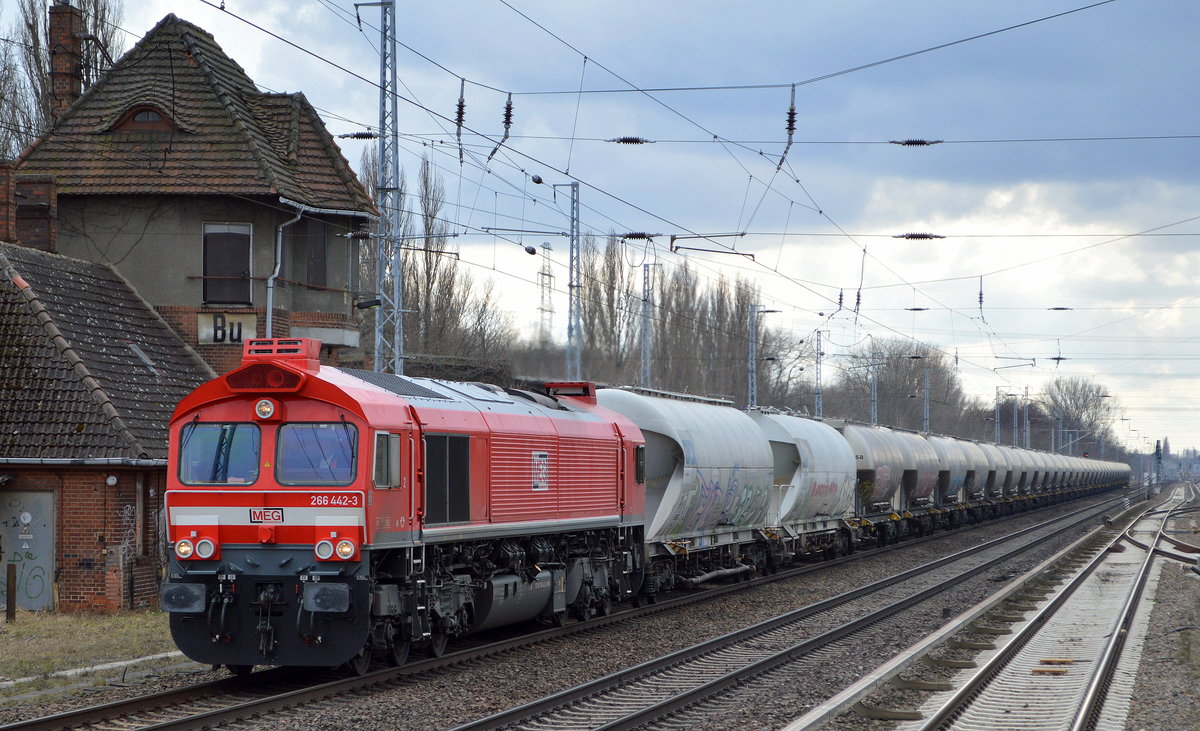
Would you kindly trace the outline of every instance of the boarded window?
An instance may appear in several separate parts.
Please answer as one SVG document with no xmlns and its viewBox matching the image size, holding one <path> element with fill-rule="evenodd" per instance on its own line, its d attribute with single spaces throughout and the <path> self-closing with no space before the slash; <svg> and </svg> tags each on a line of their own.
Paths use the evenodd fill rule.
<svg viewBox="0 0 1200 731">
<path fill-rule="evenodd" d="M 220 304 L 251 304 L 251 227 L 247 224 L 205 224 L 204 233 L 203 272 L 204 277 L 203 298 L 205 303 Z"/>
<path fill-rule="evenodd" d="M 305 233 L 307 241 L 307 275 L 306 280 L 308 284 L 322 287 L 327 286 L 327 266 L 326 227 L 324 221 L 308 218 L 305 222 Z"/>
<path fill-rule="evenodd" d="M 425 435 L 425 524 L 429 525 L 468 522 L 470 518 L 469 491 L 470 487 L 469 472 L 469 438 L 465 436 L 443 435 Z"/>
</svg>

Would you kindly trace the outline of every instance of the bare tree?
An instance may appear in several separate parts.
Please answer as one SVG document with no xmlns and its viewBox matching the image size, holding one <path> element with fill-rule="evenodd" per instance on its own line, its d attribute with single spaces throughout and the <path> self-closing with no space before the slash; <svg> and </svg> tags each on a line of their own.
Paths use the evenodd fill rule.
<svg viewBox="0 0 1200 731">
<path fill-rule="evenodd" d="M 838 377 L 823 393 L 826 413 L 861 421 L 869 421 L 872 372 L 876 381 L 878 420 L 880 424 L 918 430 L 923 427 L 925 400 L 929 403 L 930 431 L 947 434 L 972 436 L 980 431 L 981 411 L 979 403 L 965 395 L 950 358 L 944 353 L 933 348 L 901 339 L 876 339 L 850 351 Z M 928 394 L 926 394 L 926 373 L 928 373 Z"/>
<path fill-rule="evenodd" d="M 12 156 L 12 150 L 22 150 L 52 127 L 51 105 L 53 92 L 50 80 L 49 14 L 47 0 L 18 0 L 18 17 L 10 35 L 19 49 L 18 55 L 22 74 L 12 92 L 0 95 L 0 125 L 16 138 L 7 144 L 8 155 Z M 81 10 L 84 24 L 90 38 L 84 40 L 83 49 L 84 88 L 95 82 L 111 60 L 120 56 L 124 48 L 124 34 L 120 27 L 123 17 L 123 0 L 75 0 L 76 7 Z"/>
<path fill-rule="evenodd" d="M 637 342 L 639 305 L 632 272 L 624 263 L 622 240 L 612 236 L 608 237 L 602 252 L 593 236 L 585 236 L 581 251 L 581 305 L 582 343 L 581 360 L 591 379 L 609 382 L 633 382 L 638 360 Z"/>
<path fill-rule="evenodd" d="M 448 227 L 440 212 L 444 203 L 444 187 L 428 159 L 422 161 L 418 176 L 417 203 L 420 209 L 413 212 L 419 238 L 402 243 L 405 310 L 405 350 L 430 355 L 471 356 L 493 356 L 501 354 L 490 350 L 511 339 L 511 324 L 509 316 L 499 309 L 492 287 L 477 288 L 472 276 L 464 271 L 448 246 Z"/>
<path fill-rule="evenodd" d="M 21 71 L 18 58 L 11 44 L 0 42 L 0 160 L 14 158 L 20 154 L 25 143 L 25 130 L 29 129 L 30 123 L 25 117 L 25 110 L 18 102 L 21 91 Z"/>
<path fill-rule="evenodd" d="M 1088 379 L 1080 377 L 1060 377 L 1048 382 L 1041 397 L 1042 404 L 1051 417 L 1059 420 L 1063 436 L 1059 446 L 1061 451 L 1078 455 L 1089 448 L 1098 449 L 1102 440 L 1107 444 L 1115 443 L 1110 425 L 1119 415 L 1119 409 L 1104 387 Z"/>
</svg>

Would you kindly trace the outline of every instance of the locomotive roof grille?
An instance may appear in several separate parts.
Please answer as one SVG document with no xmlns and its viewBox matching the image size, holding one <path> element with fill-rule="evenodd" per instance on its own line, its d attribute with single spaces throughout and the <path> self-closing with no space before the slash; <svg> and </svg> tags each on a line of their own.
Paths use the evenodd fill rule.
<svg viewBox="0 0 1200 731">
<path fill-rule="evenodd" d="M 257 363 L 242 368 L 226 376 L 227 387 L 235 391 L 297 391 L 304 381 L 300 373 L 268 363 Z"/>
<path fill-rule="evenodd" d="M 403 377 L 393 374 L 357 369 L 340 369 L 345 373 L 354 377 L 403 397 L 423 398 L 449 401 L 454 399 L 419 385 Z"/>
</svg>

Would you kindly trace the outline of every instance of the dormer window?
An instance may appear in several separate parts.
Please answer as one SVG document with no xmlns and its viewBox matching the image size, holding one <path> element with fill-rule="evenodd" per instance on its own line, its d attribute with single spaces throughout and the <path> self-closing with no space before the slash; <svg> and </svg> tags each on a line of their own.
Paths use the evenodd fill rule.
<svg viewBox="0 0 1200 731">
<path fill-rule="evenodd" d="M 133 109 L 126 113 L 112 129 L 113 132 L 134 132 L 157 131 L 169 132 L 176 128 L 163 113 L 153 107 L 141 106 Z"/>
</svg>

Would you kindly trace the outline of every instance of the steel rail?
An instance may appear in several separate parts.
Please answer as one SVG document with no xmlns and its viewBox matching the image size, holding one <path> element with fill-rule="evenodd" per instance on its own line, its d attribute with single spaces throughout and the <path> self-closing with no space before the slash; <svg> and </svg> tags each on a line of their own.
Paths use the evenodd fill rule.
<svg viewBox="0 0 1200 731">
<path fill-rule="evenodd" d="M 456 727 L 453 731 L 476 731 L 499 728 L 525 722 L 541 714 L 547 714 L 632 681 L 704 656 L 742 641 L 836 608 L 914 577 L 1024 536 L 1059 522 L 1067 516 L 1060 517 L 942 558 L 891 577 L 690 647 L 506 711 Z M 969 569 L 952 578 L 846 624 L 769 655 L 713 680 L 677 694 L 668 699 L 593 727 L 607 729 L 634 728 L 788 662 L 822 648 L 842 638 L 942 592 L 975 575 L 982 569 L 1010 559 L 1032 547 L 1030 543 Z M 1112 506 L 1104 503 L 1075 523 L 1082 523 Z"/>
<path fill-rule="evenodd" d="M 1163 518 L 1146 552 L 1146 556 L 1140 568 L 1136 579 L 1123 606 L 1118 614 L 1113 630 L 1097 664 L 1096 668 L 1069 731 L 1082 731 L 1093 726 L 1107 694 L 1107 688 L 1115 671 L 1132 623 L 1156 558 L 1157 547 L 1163 540 L 1166 527 L 1176 514 L 1176 509 L 1171 509 Z M 1132 540 L 1128 530 L 1121 535 Z"/>
<path fill-rule="evenodd" d="M 1105 560 L 1130 528 L 1126 528 L 1101 547 L 1089 549 L 1094 553 L 1088 562 L 1072 579 L 1067 582 L 1049 602 L 1037 610 L 1033 617 L 1025 620 L 1026 624 L 952 695 L 948 698 L 917 727 L 922 731 L 944 728 L 957 716 L 961 714 L 1008 663 L 1038 634 L 1054 615 Z M 1157 510 L 1149 507 L 1131 521 L 1131 527 Z M 1066 560 L 1071 556 L 1064 554 L 1058 561 Z M 1073 550 L 1081 551 L 1086 549 L 1079 548 Z"/>
<path fill-rule="evenodd" d="M 231 704 L 227 707 L 161 723 L 150 728 L 187 728 L 229 721 L 258 713 L 275 698 L 280 698 L 281 708 L 394 681 L 402 677 L 415 675 L 571 635 L 682 607 L 770 583 L 795 579 L 860 559 L 884 554 L 975 529 L 979 525 L 966 525 L 953 530 L 933 533 L 888 546 L 859 551 L 837 558 L 785 570 L 738 584 L 722 586 L 601 617 L 493 642 L 477 647 L 395 667 L 381 669 L 360 677 L 341 678 L 314 686 L 308 685 L 281 693 L 269 692 L 263 698 Z M 75 728 L 91 724 L 120 723 L 119 718 L 150 712 L 168 713 L 170 706 L 191 703 L 199 699 L 215 700 L 213 693 L 254 692 L 256 688 L 285 679 L 296 671 L 285 668 L 274 668 L 254 673 L 251 682 L 244 678 L 227 678 L 124 700 L 62 712 L 54 715 L 0 726 L 0 731 L 49 731 L 53 729 Z M 1068 512 L 1013 534 L 1000 541 L 1019 536 L 1040 527 L 1103 511 L 1118 503 L 1132 499 L 1128 494 Z M 1004 515 L 985 523 L 992 526 L 1036 511 Z M 1062 503 L 1056 503 L 1037 510 L 1045 510 Z M 307 691 L 314 693 L 310 698 L 302 695 Z"/>
</svg>

